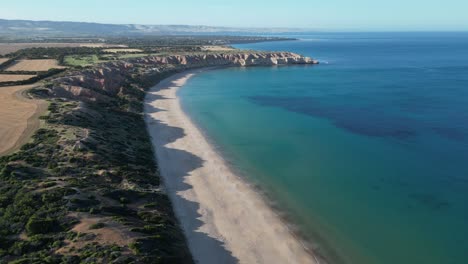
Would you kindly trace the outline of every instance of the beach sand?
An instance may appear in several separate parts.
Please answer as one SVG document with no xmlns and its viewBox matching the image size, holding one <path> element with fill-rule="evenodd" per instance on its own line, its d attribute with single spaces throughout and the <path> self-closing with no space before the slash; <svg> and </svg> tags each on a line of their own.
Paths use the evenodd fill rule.
<svg viewBox="0 0 468 264">
<path fill-rule="evenodd" d="M 145 102 L 145 118 L 156 154 L 160 172 L 164 182 L 164 187 L 171 199 L 176 214 L 187 238 L 195 262 L 204 264 L 247 263 L 319 263 L 314 256 L 308 253 L 299 239 L 295 237 L 277 214 L 268 206 L 263 197 L 241 178 L 233 173 L 227 164 L 209 143 L 202 133 L 183 111 L 176 95 L 177 90 L 198 71 L 188 71 L 164 80 L 148 92 Z"/>
</svg>

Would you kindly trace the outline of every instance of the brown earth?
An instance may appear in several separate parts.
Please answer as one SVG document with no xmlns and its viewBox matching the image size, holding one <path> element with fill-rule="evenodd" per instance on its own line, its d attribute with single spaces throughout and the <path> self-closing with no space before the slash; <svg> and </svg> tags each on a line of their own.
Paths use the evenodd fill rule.
<svg viewBox="0 0 468 264">
<path fill-rule="evenodd" d="M 35 86 L 32 85 L 26 85 L 24 86 L 18 86 L 0 87 L 0 155 L 10 154 L 21 147 L 21 145 L 27 142 L 34 132 L 40 125 L 38 117 L 47 110 L 47 105 L 46 101 L 29 99 L 24 96 L 24 91 Z"/>
<path fill-rule="evenodd" d="M 29 75 L 11 74 L 0 74 L 0 84 L 1 82 L 5 82 L 18 81 L 27 80 L 36 76 L 37 75 Z"/>
<path fill-rule="evenodd" d="M 209 45 L 207 46 L 202 46 L 201 49 L 205 51 L 231 51 L 235 50 L 234 48 L 226 46 L 217 46 L 213 45 L 209 46 Z"/>
<path fill-rule="evenodd" d="M 48 71 L 49 69 L 56 68 L 64 68 L 63 66 L 59 66 L 59 64 L 57 60 L 53 59 L 36 59 L 34 60 L 20 60 L 18 61 L 13 65 L 7 68 L 6 71 Z"/>
<path fill-rule="evenodd" d="M 28 48 L 41 47 L 56 47 L 60 48 L 67 47 L 115 47 L 126 47 L 123 45 L 112 45 L 101 43 L 0 43 L 0 55 L 3 55 L 18 51 L 19 50 Z"/>
<path fill-rule="evenodd" d="M 110 53 L 130 53 L 143 52 L 143 50 L 139 49 L 105 49 L 102 51 Z"/>
<path fill-rule="evenodd" d="M 77 249 L 82 248 L 88 244 L 94 242 L 98 242 L 103 245 L 117 245 L 126 248 L 126 251 L 130 251 L 127 247 L 137 236 L 135 233 L 131 232 L 122 224 L 116 222 L 110 217 L 106 217 L 94 216 L 87 213 L 73 213 L 69 216 L 76 218 L 80 221 L 71 231 L 81 234 L 91 234 L 93 238 L 85 241 L 74 241 L 66 240 L 65 245 L 56 252 L 60 254 L 69 254 L 71 249 Z M 92 226 L 98 223 L 104 224 L 102 228 L 93 229 Z M 128 253 L 124 251 L 123 253 Z"/>
</svg>

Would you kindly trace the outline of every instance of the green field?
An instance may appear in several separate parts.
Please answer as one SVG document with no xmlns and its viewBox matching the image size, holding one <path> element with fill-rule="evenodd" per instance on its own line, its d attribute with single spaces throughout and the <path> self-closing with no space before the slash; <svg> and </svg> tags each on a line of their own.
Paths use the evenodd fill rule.
<svg viewBox="0 0 468 264">
<path fill-rule="evenodd" d="M 102 62 L 98 57 L 97 55 L 69 55 L 64 58 L 64 64 L 68 66 L 87 66 L 92 65 L 97 63 Z"/>
<path fill-rule="evenodd" d="M 133 58 L 143 57 L 152 55 L 156 55 L 154 54 L 141 53 L 133 54 L 129 53 L 129 54 L 118 55 L 119 60 L 120 59 Z"/>
<path fill-rule="evenodd" d="M 111 59 L 121 59 L 136 58 L 150 56 L 156 56 L 162 54 L 160 53 L 130 53 L 126 54 L 117 54 L 119 55 L 112 54 L 108 54 L 101 56 L 103 57 Z"/>
</svg>

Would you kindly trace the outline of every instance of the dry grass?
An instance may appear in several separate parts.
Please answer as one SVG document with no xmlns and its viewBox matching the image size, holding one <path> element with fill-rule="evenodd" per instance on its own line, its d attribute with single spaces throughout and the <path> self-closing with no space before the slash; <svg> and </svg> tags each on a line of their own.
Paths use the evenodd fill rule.
<svg viewBox="0 0 468 264">
<path fill-rule="evenodd" d="M 27 80 L 31 78 L 37 76 L 35 75 L 28 75 L 10 74 L 0 74 L 0 82 L 5 82 L 18 81 Z M 2 88 L 0 88 L 0 89 L 4 89 Z"/>
<path fill-rule="evenodd" d="M 38 47 L 93 47 L 126 47 L 123 45 L 112 45 L 101 43 L 0 43 L 0 55 L 2 55 L 10 53 L 15 52 L 22 49 Z"/>
<path fill-rule="evenodd" d="M 94 217 L 85 213 L 76 215 L 81 222 L 71 230 L 77 233 L 91 233 L 97 235 L 101 243 L 116 244 L 120 246 L 125 246 L 137 236 L 131 232 L 121 224 L 114 222 L 111 217 Z M 93 225 L 97 223 L 104 223 L 105 227 L 97 229 L 91 229 L 92 224 Z"/>
<path fill-rule="evenodd" d="M 120 45 L 122 44 L 116 45 L 109 44 L 97 43 L 83 43 L 78 46 L 80 47 L 84 47 L 99 48 L 103 48 L 107 47 L 111 48 L 112 47 L 122 48 L 129 47 L 126 45 Z"/>
<path fill-rule="evenodd" d="M 127 227 L 112 220 L 112 217 L 102 217 L 90 215 L 86 213 L 73 213 L 69 216 L 75 217 L 81 222 L 74 227 L 71 231 L 81 234 L 92 234 L 96 236 L 93 240 L 81 241 L 75 241 L 65 240 L 65 246 L 56 251 L 56 253 L 63 254 L 69 254 L 71 248 L 79 249 L 92 242 L 96 242 L 102 245 L 117 245 L 126 248 L 123 253 L 128 253 L 128 249 L 127 247 L 137 236 L 137 234 L 130 232 Z M 104 227 L 96 229 L 91 229 L 91 227 L 98 223 L 105 223 Z"/>
<path fill-rule="evenodd" d="M 0 65 L 9 60 L 8 58 L 0 58 Z"/>
<path fill-rule="evenodd" d="M 143 52 L 143 50 L 139 49 L 105 49 L 102 51 L 110 53 L 132 53 Z"/>
<path fill-rule="evenodd" d="M 27 142 L 34 132 L 38 128 L 40 123 L 38 118 L 47 108 L 47 103 L 40 100 L 34 100 L 28 99 L 23 96 L 24 91 L 33 87 L 33 85 L 28 85 L 24 86 L 18 86 L 0 87 L 0 155 L 8 154 L 18 149 L 23 144 Z"/>
<path fill-rule="evenodd" d="M 204 51 L 231 51 L 236 49 L 230 47 L 224 46 L 216 46 L 212 45 L 214 46 L 203 46 L 200 48 Z"/>
<path fill-rule="evenodd" d="M 7 68 L 6 71 L 48 71 L 49 69 L 58 68 L 63 68 L 63 66 L 59 66 L 58 61 L 54 59 L 39 59 L 35 60 L 20 60 L 18 61 L 13 65 Z"/>
</svg>

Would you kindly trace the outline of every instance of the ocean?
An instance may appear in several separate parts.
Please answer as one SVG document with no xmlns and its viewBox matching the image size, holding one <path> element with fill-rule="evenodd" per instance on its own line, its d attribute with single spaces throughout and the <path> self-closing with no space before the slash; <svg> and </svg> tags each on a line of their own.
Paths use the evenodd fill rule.
<svg viewBox="0 0 468 264">
<path fill-rule="evenodd" d="M 179 92 L 183 108 L 214 144 L 237 172 L 259 188 L 284 217 L 297 228 L 298 232 L 333 263 L 372 264 L 463 264 L 468 263 L 468 33 L 326 33 L 296 36 L 301 40 L 236 45 L 236 48 L 275 51 L 290 51 L 313 57 L 321 61 L 320 65 L 274 67 L 231 68 L 205 72 L 194 76 Z"/>
</svg>

